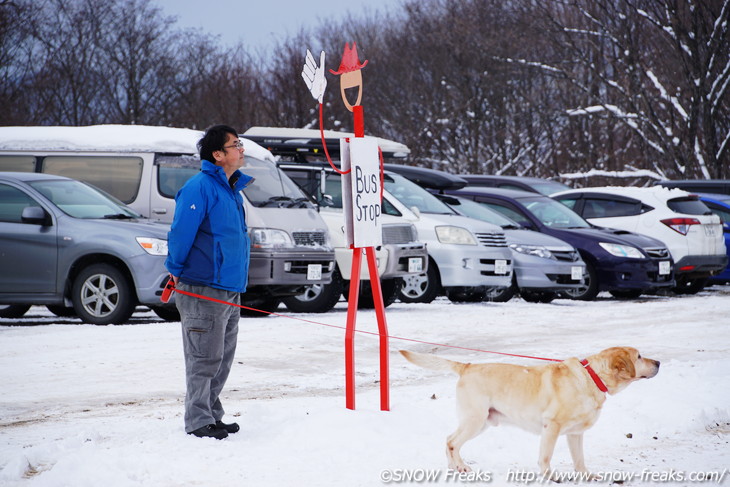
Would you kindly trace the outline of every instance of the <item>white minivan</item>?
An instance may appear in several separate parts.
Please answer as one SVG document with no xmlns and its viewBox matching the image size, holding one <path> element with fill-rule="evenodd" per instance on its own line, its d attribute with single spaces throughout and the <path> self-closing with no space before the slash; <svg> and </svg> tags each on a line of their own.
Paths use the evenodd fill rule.
<svg viewBox="0 0 730 487">
<path fill-rule="evenodd" d="M 0 127 L 0 171 L 39 172 L 65 176 L 92 184 L 112 195 L 145 217 L 168 223 L 173 219 L 176 192 L 199 170 L 200 164 L 196 143 L 203 136 L 201 131 L 165 127 L 100 125 L 85 127 Z M 252 141 L 244 139 L 246 164 L 242 170 L 256 180 L 243 191 L 247 222 L 252 243 L 248 290 L 242 297 L 242 304 L 263 311 L 273 311 L 284 298 L 302 293 L 307 286 L 331 282 L 335 264 L 334 255 L 326 225 L 316 208 L 294 182 L 278 169 L 270 152 Z M 260 314 L 255 311 L 244 310 L 243 314 Z M 160 295 L 165 282 L 160 282 Z"/>
</svg>

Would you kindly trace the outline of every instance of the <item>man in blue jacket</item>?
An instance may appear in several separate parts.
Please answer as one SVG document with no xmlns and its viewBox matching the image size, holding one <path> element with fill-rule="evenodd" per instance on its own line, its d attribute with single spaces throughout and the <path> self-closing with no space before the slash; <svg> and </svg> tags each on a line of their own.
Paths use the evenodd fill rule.
<svg viewBox="0 0 730 487">
<path fill-rule="evenodd" d="M 244 165 L 244 148 L 234 128 L 219 124 L 208 129 L 198 144 L 201 160 L 201 172 L 190 179 L 176 195 L 176 208 L 169 236 L 166 266 L 173 278 L 177 289 L 231 303 L 240 304 L 240 293 L 245 292 L 248 278 L 250 243 L 247 233 L 241 190 L 254 179 L 238 170 Z M 186 372 L 185 425 L 186 432 L 195 436 L 222 439 L 239 430 L 237 423 L 224 424 L 222 420 L 224 413 L 219 397 L 229 374 L 235 354 L 240 313 L 238 307 L 177 293 L 175 299 L 181 318 Z"/>
</svg>

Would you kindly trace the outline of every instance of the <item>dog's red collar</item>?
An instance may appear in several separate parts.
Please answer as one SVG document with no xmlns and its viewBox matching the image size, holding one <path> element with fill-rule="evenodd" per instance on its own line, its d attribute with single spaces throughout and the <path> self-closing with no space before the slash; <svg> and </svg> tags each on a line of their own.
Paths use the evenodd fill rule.
<svg viewBox="0 0 730 487">
<path fill-rule="evenodd" d="M 592 368 L 588 362 L 588 361 L 584 359 L 580 362 L 591 377 L 599 390 L 605 393 L 609 391 L 608 390 L 605 384 L 597 374 Z"/>
</svg>

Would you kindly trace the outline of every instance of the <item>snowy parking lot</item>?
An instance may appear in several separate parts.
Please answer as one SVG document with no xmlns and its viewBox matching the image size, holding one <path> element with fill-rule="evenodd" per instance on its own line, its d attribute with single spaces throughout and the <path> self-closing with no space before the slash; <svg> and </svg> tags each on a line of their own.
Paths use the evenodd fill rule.
<svg viewBox="0 0 730 487">
<path fill-rule="evenodd" d="M 0 484 L 7 486 L 311 486 L 376 486 L 388 483 L 426 483 L 438 485 L 526 485 L 537 481 L 538 437 L 507 426 L 491 429 L 466 444 L 461 453 L 474 472 L 470 477 L 458 477 L 446 470 L 445 438 L 456 426 L 454 389 L 456 376 L 421 369 L 403 360 L 396 350 L 404 348 L 472 362 L 507 362 L 542 365 L 533 360 L 492 354 L 487 351 L 554 358 L 583 357 L 614 345 L 630 345 L 663 364 L 656 378 L 639 381 L 607 400 L 599 422 L 585 434 L 587 468 L 602 475 L 605 484 L 619 480 L 625 485 L 730 484 L 730 286 L 713 286 L 693 296 L 650 296 L 623 302 L 602 294 L 592 303 L 559 299 L 549 304 L 528 303 L 516 298 L 506 303 L 454 304 L 442 297 L 430 304 L 395 304 L 386 309 L 390 340 L 391 411 L 380 412 L 378 338 L 368 334 L 356 335 L 356 411 L 345 409 L 343 348 L 346 302 L 325 314 L 289 314 L 241 320 L 237 358 L 222 398 L 229 419 L 241 423 L 241 431 L 223 441 L 185 436 L 183 425 L 184 371 L 179 323 L 165 323 L 141 307 L 128 325 L 88 326 L 73 318 L 57 318 L 43 307 L 33 307 L 22 320 L 0 319 Z M 570 473 L 572 465 L 565 440 L 558 440 L 552 468 Z M 373 311 L 358 312 L 358 330 L 378 331 Z"/>
</svg>

